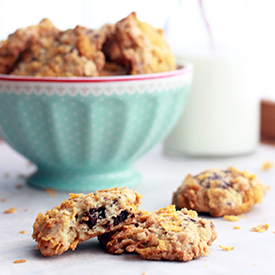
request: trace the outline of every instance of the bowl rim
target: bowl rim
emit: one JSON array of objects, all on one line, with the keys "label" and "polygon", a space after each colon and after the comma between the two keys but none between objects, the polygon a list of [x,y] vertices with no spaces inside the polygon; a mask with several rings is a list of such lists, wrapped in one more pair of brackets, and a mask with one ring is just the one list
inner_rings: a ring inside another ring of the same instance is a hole
[{"label": "bowl rim", "polygon": [[119,82],[128,81],[147,80],[158,79],[178,76],[187,74],[193,72],[193,64],[187,61],[178,63],[178,67],[176,70],[158,73],[145,74],[133,75],[111,76],[89,77],[42,77],[24,76],[20,76],[4,74],[0,74],[0,81],[13,81],[34,82],[49,82],[56,83],[54,82],[61,83],[87,83],[110,82]]}]

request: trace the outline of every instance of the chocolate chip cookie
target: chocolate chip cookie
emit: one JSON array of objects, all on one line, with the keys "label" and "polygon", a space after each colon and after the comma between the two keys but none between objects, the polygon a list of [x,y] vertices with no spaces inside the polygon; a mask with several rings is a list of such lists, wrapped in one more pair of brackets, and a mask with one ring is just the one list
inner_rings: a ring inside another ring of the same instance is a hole
[{"label": "chocolate chip cookie", "polygon": [[199,212],[207,212],[211,215],[216,217],[226,215],[238,215],[246,212],[250,210],[254,204],[261,202],[267,188],[255,175],[246,171],[242,172],[233,167],[231,167],[225,170],[215,169],[207,170],[195,176],[189,175],[186,177],[182,184],[173,195],[173,202],[179,210],[184,207],[195,210]]},{"label": "chocolate chip cookie", "polygon": [[47,210],[46,215],[39,213],[34,224],[32,237],[38,242],[38,247],[44,256],[49,256],[61,254],[69,249],[74,250],[78,244],[86,240],[110,231],[119,229],[123,225],[131,223],[135,217],[139,212],[138,207],[141,202],[141,197],[138,193],[126,188],[119,188],[107,189],[86,195],[82,194],[70,194],[70,198],[51,210]]},{"label": "chocolate chip cookie", "polygon": [[105,246],[107,251],[114,254],[120,254],[125,251],[130,252],[137,252],[143,258],[153,260],[160,260],[162,259],[169,260],[188,261],[209,253],[209,247],[216,238],[217,234],[214,222],[199,218],[195,211],[184,209],[180,211],[176,211],[174,205],[172,205],[154,212],[142,211],[130,225],[123,225],[119,230],[102,235],[98,237],[101,243]]}]

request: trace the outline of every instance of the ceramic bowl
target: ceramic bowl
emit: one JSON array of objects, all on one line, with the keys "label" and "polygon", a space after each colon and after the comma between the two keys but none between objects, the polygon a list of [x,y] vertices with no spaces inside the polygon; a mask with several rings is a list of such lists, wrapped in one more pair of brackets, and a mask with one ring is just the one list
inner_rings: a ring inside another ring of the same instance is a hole
[{"label": "ceramic bowl", "polygon": [[116,76],[85,78],[41,78],[0,75],[0,135],[12,148],[37,165],[38,171],[26,180],[33,186],[44,188],[52,188],[77,192],[91,191],[118,186],[131,186],[139,182],[141,178],[140,174],[131,168],[133,163],[160,141],[164,139],[179,119],[188,97],[194,67],[189,63],[184,63],[182,68],[169,72],[154,74],[130,76]]}]

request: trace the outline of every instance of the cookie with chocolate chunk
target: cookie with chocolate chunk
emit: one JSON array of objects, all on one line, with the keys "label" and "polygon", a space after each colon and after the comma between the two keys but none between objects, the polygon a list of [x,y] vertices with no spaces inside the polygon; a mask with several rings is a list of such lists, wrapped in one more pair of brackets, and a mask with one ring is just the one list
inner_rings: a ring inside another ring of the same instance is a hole
[{"label": "cookie with chocolate chunk", "polygon": [[69,249],[74,250],[78,244],[86,240],[110,231],[119,229],[123,225],[131,223],[132,221],[139,212],[138,207],[141,202],[141,197],[138,193],[126,188],[119,188],[107,189],[86,195],[82,194],[70,194],[70,198],[51,210],[47,210],[46,214],[39,213],[33,226],[33,232],[32,236],[38,243],[38,247],[44,256],[49,256],[61,254]]},{"label": "cookie with chocolate chunk", "polygon": [[195,210],[199,212],[207,212],[211,215],[216,217],[226,215],[238,215],[246,212],[250,210],[255,203],[260,203],[267,189],[265,185],[253,174],[246,171],[242,172],[233,167],[231,167],[226,170],[214,169],[207,170],[195,176],[189,175],[186,177],[182,184],[173,195],[173,202],[179,210],[184,207]]},{"label": "cookie with chocolate chunk", "polygon": [[119,45],[123,58],[123,62],[131,75],[140,74],[153,73],[169,71],[176,69],[176,62],[173,54],[165,38],[162,30],[151,26],[147,23],[138,20],[134,11],[127,17],[116,23],[116,27],[115,32],[116,40]]},{"label": "cookie with chocolate chunk", "polygon": [[129,225],[125,225],[116,231],[105,234],[98,237],[101,243],[105,246],[107,251],[114,254],[120,254],[125,251],[130,252],[137,252],[143,258],[153,260],[160,260],[162,259],[169,260],[188,261],[199,257],[203,255],[206,256],[209,251],[209,247],[216,238],[217,234],[214,222],[199,218],[196,212],[183,209],[180,211],[176,211],[173,205],[154,212],[141,212],[136,218],[135,222]]}]

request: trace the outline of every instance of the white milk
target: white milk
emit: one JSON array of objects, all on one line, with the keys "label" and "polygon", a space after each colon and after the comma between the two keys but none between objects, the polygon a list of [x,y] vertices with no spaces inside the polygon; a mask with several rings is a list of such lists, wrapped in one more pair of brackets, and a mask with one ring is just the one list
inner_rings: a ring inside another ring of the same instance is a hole
[{"label": "white milk", "polygon": [[244,154],[252,152],[256,148],[259,138],[259,112],[260,108],[259,99],[259,94],[261,87],[259,72],[261,65],[254,59],[249,58],[247,53],[243,51],[230,51],[208,52],[190,52],[183,54],[177,56],[179,62],[186,59],[194,64],[194,78],[193,85],[187,105],[181,118],[177,125],[165,141],[164,145],[166,153],[171,155],[208,156],[227,156]]}]

